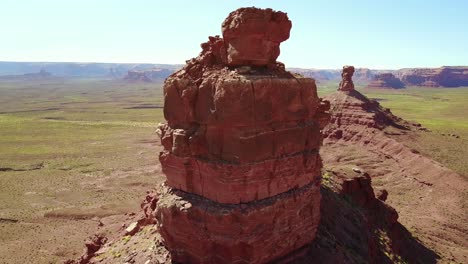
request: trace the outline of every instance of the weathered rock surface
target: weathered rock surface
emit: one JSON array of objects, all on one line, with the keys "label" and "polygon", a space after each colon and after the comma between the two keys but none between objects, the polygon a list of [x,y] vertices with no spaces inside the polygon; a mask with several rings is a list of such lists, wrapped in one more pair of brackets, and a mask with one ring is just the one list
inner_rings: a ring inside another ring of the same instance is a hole
[{"label": "weathered rock surface", "polygon": [[172,250],[172,259],[182,263],[266,263],[291,252],[291,249],[297,249],[311,242],[318,226],[320,215],[320,190],[318,184],[310,184],[301,188],[297,188],[273,197],[254,202],[231,205],[216,203],[207,199],[171,188],[165,188],[158,202],[157,207],[156,217],[162,225],[160,229],[165,240],[165,246]]},{"label": "weathered rock surface", "polygon": [[324,98],[331,103],[330,113],[331,115],[329,124],[324,129],[324,138],[341,139],[347,140],[359,133],[367,133],[367,128],[373,128],[382,129],[388,126],[392,126],[404,129],[411,123],[406,122],[392,114],[390,110],[382,107],[376,100],[369,99],[356,90],[346,93],[340,92],[336,92]]},{"label": "weathered rock surface", "polygon": [[339,89],[337,90],[344,91],[350,91],[354,90],[354,84],[352,78],[355,71],[355,70],[354,66],[343,66],[343,70],[341,75],[342,77],[342,79],[339,85]]},{"label": "weathered rock surface", "polygon": [[202,196],[217,202],[235,204],[248,202],[267,198],[287,191],[294,188],[304,186],[310,183],[319,181],[320,177],[320,169],[322,166],[318,153],[302,153],[298,155],[276,159],[271,159],[259,162],[239,165],[226,163],[216,163],[194,158],[180,158],[169,152],[162,152],[160,157],[161,163],[165,164],[163,171],[167,176],[167,183],[175,188]]},{"label": "weathered rock surface", "polygon": [[286,72],[283,64],[276,62],[280,43],[288,38],[291,24],[285,13],[274,11],[270,9],[242,8],[231,13],[222,25],[223,37],[210,37],[208,42],[202,44],[202,51],[199,56],[188,61],[186,67],[168,77],[164,86],[164,114],[168,124],[160,124],[157,131],[164,149],[159,156],[163,171],[167,177],[167,189],[160,197],[156,211],[160,232],[174,260],[185,263],[262,263],[276,259],[296,250],[314,239],[320,216],[319,210],[320,200],[319,184],[322,164],[318,151],[322,141],[321,130],[328,121],[328,104],[318,98],[314,80]]},{"label": "weathered rock surface", "polygon": [[397,89],[406,87],[405,86],[404,84],[399,78],[395,77],[392,73],[384,73],[380,74],[375,74],[372,80],[368,85],[368,87],[373,88],[393,88]]},{"label": "weathered rock surface", "polygon": [[448,67],[434,68],[425,68],[405,69],[401,69],[395,72],[395,75],[400,78],[402,82],[409,86],[416,86],[439,87],[453,87],[468,86],[468,67],[464,66],[456,67]]},{"label": "weathered rock surface", "polygon": [[265,10],[249,8],[241,8],[229,14],[229,15],[222,25],[223,36],[227,52],[227,64],[231,66],[251,65],[262,66],[270,64],[275,62],[280,53],[280,43],[288,39],[292,24],[285,13],[281,12],[276,12],[271,9],[265,9]]}]

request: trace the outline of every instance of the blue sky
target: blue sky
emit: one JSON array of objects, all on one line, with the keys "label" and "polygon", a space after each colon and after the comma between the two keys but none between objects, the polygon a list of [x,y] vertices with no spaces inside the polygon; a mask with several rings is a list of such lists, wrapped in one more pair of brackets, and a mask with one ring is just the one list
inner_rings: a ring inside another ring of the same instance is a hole
[{"label": "blue sky", "polygon": [[368,1],[339,1],[327,0],[289,1],[272,0],[268,1],[228,0],[189,0],[185,1],[171,0],[36,0],[1,0],[0,5],[0,61],[56,61],[162,63],[180,64],[200,53],[200,42],[206,42],[208,35],[221,35],[221,23],[229,13],[237,8],[249,6],[268,7],[286,12],[293,23],[290,39],[282,44],[279,60],[289,67],[320,68],[339,68],[345,64],[378,69],[393,69],[407,67],[436,67],[444,65],[468,65],[468,1],[456,0],[424,1],[420,0]]}]

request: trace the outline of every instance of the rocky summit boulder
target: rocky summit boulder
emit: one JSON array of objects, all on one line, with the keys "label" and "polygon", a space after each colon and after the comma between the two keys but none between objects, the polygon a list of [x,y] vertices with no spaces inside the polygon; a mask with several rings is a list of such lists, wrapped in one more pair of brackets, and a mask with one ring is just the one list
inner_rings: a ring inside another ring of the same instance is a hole
[{"label": "rocky summit boulder", "polygon": [[270,9],[240,8],[230,14],[222,24],[222,28],[223,36],[227,51],[227,64],[231,66],[248,65],[266,65],[275,62],[280,53],[280,43],[288,39],[292,25],[286,14],[282,12],[276,12]]}]

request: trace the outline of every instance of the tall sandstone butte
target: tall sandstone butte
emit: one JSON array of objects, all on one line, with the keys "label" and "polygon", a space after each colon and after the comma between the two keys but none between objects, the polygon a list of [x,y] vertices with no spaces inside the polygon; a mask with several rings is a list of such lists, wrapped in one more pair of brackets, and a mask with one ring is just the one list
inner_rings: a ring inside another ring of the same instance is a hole
[{"label": "tall sandstone butte", "polygon": [[166,79],[164,87],[164,113],[167,123],[160,125],[158,130],[164,149],[159,156],[163,171],[168,178],[157,202],[156,216],[162,237],[174,261],[185,263],[264,263],[287,255],[311,242],[315,236],[320,217],[320,182],[322,165],[319,150],[322,141],[321,130],[326,124],[328,116],[327,105],[318,98],[314,80],[294,75],[286,71],[284,65],[275,61],[280,53],[280,43],[288,39],[292,24],[285,13],[269,9],[241,8],[229,14],[222,26],[223,38],[210,36],[208,42],[201,44],[202,50],[199,56],[188,61],[184,68],[176,72]]}]

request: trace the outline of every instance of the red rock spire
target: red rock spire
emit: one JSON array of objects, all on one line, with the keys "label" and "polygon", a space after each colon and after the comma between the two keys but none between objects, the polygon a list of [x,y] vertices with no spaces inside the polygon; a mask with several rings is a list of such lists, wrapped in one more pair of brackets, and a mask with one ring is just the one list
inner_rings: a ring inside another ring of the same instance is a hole
[{"label": "red rock spire", "polygon": [[160,154],[162,169],[167,177],[166,186],[158,201],[156,213],[161,234],[167,248],[171,251],[173,260],[184,263],[265,263],[286,255],[314,240],[320,217],[320,194],[321,162],[319,151],[322,139],[320,130],[326,125],[327,113],[318,97],[314,80],[293,75],[285,70],[283,65],[276,62],[279,52],[279,44],[288,38],[291,25],[286,14],[268,9],[242,8],[231,13],[223,24],[223,39],[219,37],[210,37],[208,42],[201,45],[203,50],[199,56],[188,61],[185,67],[167,78],[164,87],[164,112],[167,123],[160,125],[159,131],[164,149]]},{"label": "red rock spire", "polygon": [[342,76],[342,80],[339,85],[339,91],[353,91],[354,89],[354,84],[352,79],[353,73],[354,75],[355,70],[354,66],[343,66],[343,70],[341,76]]}]

